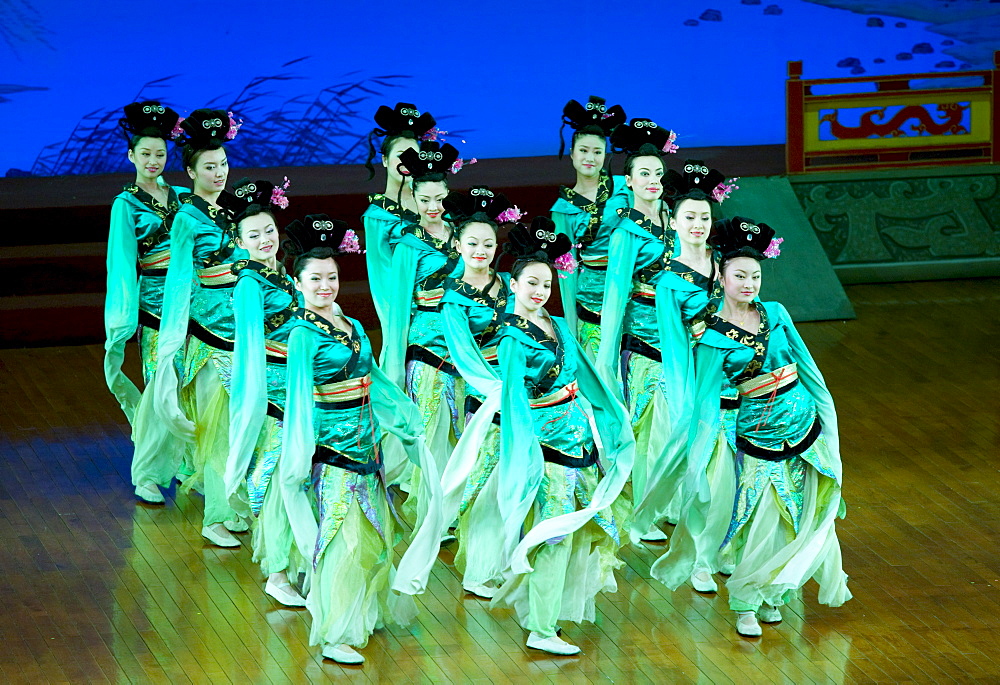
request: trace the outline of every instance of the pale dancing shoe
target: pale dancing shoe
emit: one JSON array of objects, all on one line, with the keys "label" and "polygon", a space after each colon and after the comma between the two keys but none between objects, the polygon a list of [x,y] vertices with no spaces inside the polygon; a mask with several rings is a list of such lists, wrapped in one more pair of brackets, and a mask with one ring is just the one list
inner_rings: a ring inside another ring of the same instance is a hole
[{"label": "pale dancing shoe", "polygon": [[306,607],[306,601],[286,579],[283,583],[271,577],[269,577],[265,585],[264,592],[283,605],[291,607]]},{"label": "pale dancing shoe", "polygon": [[714,593],[718,591],[718,587],[715,581],[707,570],[696,570],[691,577],[691,582],[695,590],[702,593]]},{"label": "pale dancing shoe", "polygon": [[457,537],[449,531],[441,537],[440,544],[442,547],[456,541]]},{"label": "pale dancing shoe", "polygon": [[226,548],[233,548],[241,546],[240,541],[236,538],[225,528],[224,524],[217,523],[202,528],[201,535],[215,545]]},{"label": "pale dancing shoe", "polygon": [[249,522],[244,518],[238,515],[234,520],[228,520],[223,522],[223,526],[229,531],[233,533],[241,533],[249,531]]},{"label": "pale dancing shoe", "polygon": [[323,657],[343,664],[362,664],[366,659],[352,647],[345,644],[336,644],[327,643],[323,645],[322,654]]},{"label": "pale dancing shoe", "polygon": [[778,623],[782,621],[782,617],[778,607],[767,604],[763,604],[757,611],[757,616],[761,622],[769,624]]},{"label": "pale dancing shoe", "polygon": [[492,599],[495,595],[497,591],[497,588],[489,587],[485,585],[474,585],[472,586],[463,586],[463,589],[470,594],[483,599]]},{"label": "pale dancing shoe", "polygon": [[165,500],[158,486],[152,483],[145,483],[135,487],[135,495],[141,500],[147,503],[154,504],[163,504]]},{"label": "pale dancing shoe", "polygon": [[758,623],[754,612],[738,612],[737,616],[736,627],[738,634],[745,637],[760,637],[763,631]]},{"label": "pale dancing shoe", "polygon": [[656,526],[653,526],[646,532],[640,536],[640,540],[647,542],[663,542],[668,540],[667,534]]},{"label": "pale dancing shoe", "polygon": [[580,653],[580,648],[563,640],[559,636],[554,636],[546,638],[531,631],[526,643],[527,647],[558,655],[574,655]]},{"label": "pale dancing shoe", "polygon": [[735,569],[735,563],[723,563],[719,569],[719,573],[723,575],[730,576],[734,573]]}]

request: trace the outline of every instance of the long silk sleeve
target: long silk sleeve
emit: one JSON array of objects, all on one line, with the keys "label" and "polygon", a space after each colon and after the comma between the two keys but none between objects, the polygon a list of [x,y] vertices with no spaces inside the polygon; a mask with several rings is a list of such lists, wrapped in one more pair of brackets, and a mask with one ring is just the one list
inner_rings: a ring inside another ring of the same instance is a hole
[{"label": "long silk sleeve", "polygon": [[195,278],[193,256],[196,220],[182,209],[177,215],[171,230],[171,259],[165,280],[163,308],[158,343],[158,366],[156,371],[154,400],[156,413],[171,432],[184,439],[191,439],[194,435],[194,424],[184,415],[179,403],[179,381],[175,363],[177,355],[184,349],[190,312],[192,290]]},{"label": "long silk sleeve", "polygon": [[624,407],[599,376],[596,370],[577,343],[571,343],[577,359],[577,380],[581,392],[593,409],[594,423],[600,436],[604,454],[602,461],[605,466],[605,473],[595,489],[591,502],[587,507],[542,521],[527,532],[512,554],[511,566],[513,573],[526,573],[532,571],[527,559],[531,549],[549,539],[566,535],[577,530],[598,513],[611,506],[620,495],[630,475],[635,455],[635,443],[632,430],[627,418]]},{"label": "long silk sleeve", "polygon": [[631,292],[634,268],[638,251],[638,238],[625,228],[612,232],[609,251],[608,266],[601,316],[601,342],[597,357],[597,370],[605,382],[619,398],[623,398],[620,374],[621,358],[621,348],[625,311]]},{"label": "long silk sleeve", "polygon": [[[389,315],[390,299],[388,291],[383,286],[392,282],[392,254],[389,242],[390,222],[374,214],[384,212],[371,207],[362,217],[365,231],[365,254],[371,293],[376,312],[383,329],[387,328],[387,320]],[[396,218],[396,222],[402,221]]]},{"label": "long silk sleeve", "polygon": [[313,416],[314,406],[314,396],[313,361],[316,349],[316,343],[314,335],[302,327],[297,327],[290,333],[288,345],[286,403],[279,477],[282,496],[288,518],[299,553],[306,559],[312,559],[318,535],[318,525],[304,485],[311,474],[312,459],[316,446]]},{"label": "long silk sleeve", "polygon": [[107,251],[107,291],[104,314],[106,335],[104,368],[107,385],[116,398],[129,421],[133,422],[136,408],[140,400],[140,392],[136,386],[122,371],[126,344],[138,327],[139,291],[136,265],[138,256],[135,219],[127,201],[120,197],[113,201]]},{"label": "long silk sleeve", "polygon": [[264,303],[263,292],[259,283],[250,276],[239,279],[235,289],[233,302],[235,325],[235,339],[230,397],[229,450],[225,475],[226,496],[234,495],[245,479],[261,429],[265,422],[267,407],[266,353],[264,346]]},{"label": "long silk sleeve", "polygon": [[[567,322],[573,338],[577,339],[578,322],[576,308],[578,286],[579,267],[571,274],[565,274],[563,278],[559,279],[558,284],[563,311],[563,316]],[[573,257],[579,262],[578,250],[575,246],[577,244],[578,238],[571,226],[570,216],[564,213],[552,211],[551,217],[556,227],[556,233],[566,235],[574,246],[570,250]]]},{"label": "long silk sleeve", "polygon": [[387,292],[386,299],[388,306],[388,320],[384,325],[382,346],[379,365],[386,375],[400,388],[404,388],[405,376],[405,358],[416,278],[417,257],[414,249],[403,242],[399,242],[392,253],[391,273],[383,286]]}]

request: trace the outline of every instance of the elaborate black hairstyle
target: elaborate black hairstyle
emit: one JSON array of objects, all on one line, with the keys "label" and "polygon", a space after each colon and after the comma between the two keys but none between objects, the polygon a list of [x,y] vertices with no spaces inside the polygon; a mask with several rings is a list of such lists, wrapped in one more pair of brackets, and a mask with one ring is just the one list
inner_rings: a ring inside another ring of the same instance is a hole
[{"label": "elaborate black hairstyle", "polygon": [[653,155],[661,157],[667,152],[673,151],[677,147],[672,143],[676,136],[673,131],[661,127],[651,120],[642,118],[633,118],[628,125],[621,125],[615,128],[611,135],[611,144],[613,152],[623,152],[633,155]]},{"label": "elaborate black hairstyle", "polygon": [[728,197],[728,193],[735,187],[725,185],[725,176],[720,172],[709,167],[699,160],[685,160],[681,174],[672,169],[667,171],[664,181],[664,196],[672,210],[684,199],[704,200],[713,203],[719,203]]},{"label": "elaborate black hairstyle", "polygon": [[564,148],[563,129],[568,124],[574,131],[574,136],[578,134],[589,134],[607,138],[617,126],[625,122],[627,118],[624,110],[619,104],[608,108],[605,99],[591,95],[586,105],[581,105],[577,100],[571,100],[564,106],[562,120],[560,128],[560,142],[559,157],[563,156]]},{"label": "elaborate black hairstyle", "polygon": [[493,190],[484,185],[471,186],[467,194],[456,191],[451,192],[445,200],[444,205],[449,218],[456,223],[464,222],[479,214],[483,215],[493,222],[515,221],[520,217],[504,219],[504,215],[514,207],[504,194]]},{"label": "elaborate black hairstyle", "polygon": [[738,257],[750,257],[758,261],[779,256],[780,252],[779,246],[783,239],[775,239],[775,230],[763,223],[755,223],[752,219],[736,216],[729,219],[716,221],[713,225],[707,242],[721,254],[720,271],[725,262]]},{"label": "elaborate black hairstyle", "polygon": [[202,149],[220,146],[225,142],[234,138],[240,125],[232,121],[229,113],[223,110],[211,109],[197,109],[181,121],[180,126],[182,131],[177,143],[189,146],[194,149]]},{"label": "elaborate black hairstyle", "polygon": [[378,137],[391,138],[401,136],[418,140],[436,126],[435,118],[429,113],[421,113],[413,104],[399,102],[393,109],[383,105],[378,108],[374,117],[376,126],[368,135],[369,153],[365,165],[369,172],[369,181],[374,175],[374,168],[372,163],[375,153],[373,138]]},{"label": "elaborate black hairstyle", "polygon": [[284,209],[289,205],[284,193],[289,184],[287,177],[281,186],[276,186],[267,180],[259,180],[253,181],[247,177],[236,182],[232,192],[222,192],[217,201],[220,206],[229,213],[233,221],[238,224],[243,218],[264,212],[272,212],[276,209]]},{"label": "elaborate black hairstyle", "polygon": [[538,215],[532,221],[530,227],[520,223],[516,224],[509,232],[507,241],[504,246],[504,252],[515,257],[516,261],[542,262],[553,266],[557,259],[570,252],[572,245],[568,237],[562,234],[557,234],[554,222],[549,217]]},{"label": "elaborate black hairstyle", "polygon": [[286,238],[281,243],[282,248],[287,256],[297,257],[317,248],[329,248],[336,254],[347,254],[350,250],[346,248],[341,248],[350,229],[345,221],[330,218],[327,214],[312,214],[306,216],[301,220],[296,219],[285,227]]},{"label": "elaborate black hairstyle", "polygon": [[180,118],[176,112],[156,101],[133,102],[123,108],[124,115],[118,122],[127,140],[131,142],[132,138],[145,136],[161,138],[166,141],[173,139],[175,135],[174,130]]},{"label": "elaborate black hairstyle", "polygon": [[436,141],[425,141],[420,144],[419,150],[408,149],[400,155],[400,166],[405,166],[411,178],[415,180],[434,175],[441,175],[441,179],[432,180],[443,180],[445,174],[450,171],[459,156],[458,150],[453,146],[447,143],[442,145]]}]

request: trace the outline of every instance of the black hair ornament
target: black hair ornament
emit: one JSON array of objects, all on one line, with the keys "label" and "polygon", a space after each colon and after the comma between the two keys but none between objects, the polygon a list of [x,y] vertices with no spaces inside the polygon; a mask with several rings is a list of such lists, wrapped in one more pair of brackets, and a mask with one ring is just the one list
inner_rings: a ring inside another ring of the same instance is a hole
[{"label": "black hair ornament", "polygon": [[436,173],[445,174],[449,172],[456,173],[461,167],[458,150],[453,146],[447,143],[442,145],[435,141],[426,141],[421,143],[419,150],[410,149],[406,150],[400,155],[398,169],[402,175],[403,171],[400,167],[404,167],[412,179]]},{"label": "black hair ornament", "polygon": [[560,127],[560,139],[559,158],[563,156],[565,145],[563,134],[564,126],[569,125],[575,132],[585,128],[595,127],[601,130],[605,138],[609,137],[616,128],[628,119],[624,110],[619,104],[608,108],[605,99],[597,96],[591,95],[585,106],[575,100],[571,100],[563,107],[562,123]]},{"label": "black hair ornament", "polygon": [[559,278],[566,278],[568,274],[574,273],[577,267],[577,263],[572,253],[573,244],[565,234],[556,234],[554,221],[545,216],[536,216],[532,221],[530,227],[518,222],[510,231],[503,249],[517,260],[531,260],[551,265],[557,270]]},{"label": "black hair ornament", "polygon": [[349,228],[346,222],[331,218],[325,214],[306,215],[302,220],[296,219],[285,227],[286,239],[282,241],[281,247],[287,255],[296,257],[315,248],[326,247],[331,248],[337,255],[362,253],[358,237],[355,231]]},{"label": "black hair ornament", "polygon": [[196,149],[202,149],[214,144],[220,145],[228,141],[235,139],[240,128],[243,124],[243,120],[236,121],[232,112],[214,109],[197,109],[187,117],[180,120],[176,128],[180,129],[177,142],[182,145],[188,145]]},{"label": "black hair ornament", "polygon": [[173,140],[181,134],[180,124],[181,118],[174,110],[156,101],[144,101],[128,104],[123,109],[123,116],[118,123],[126,138],[130,139],[134,136],[148,136],[161,138],[165,140]]},{"label": "black hair ornament", "polygon": [[449,218],[456,223],[460,223],[478,213],[484,214],[498,224],[517,222],[527,214],[511,203],[503,193],[491,190],[488,186],[478,185],[470,188],[468,193],[451,192],[444,202],[445,208]]},{"label": "black hair ornament", "polygon": [[218,199],[219,206],[229,213],[235,223],[240,221],[249,208],[256,205],[264,210],[271,211],[288,208],[289,201],[285,193],[291,183],[286,176],[283,182],[279,187],[266,180],[252,180],[248,178],[241,179],[234,184],[233,191],[221,193]]},{"label": "black hair ornament", "polygon": [[611,146],[613,152],[622,152],[633,154],[648,152],[649,154],[662,157],[666,153],[675,153],[679,148],[675,143],[677,135],[674,131],[661,127],[650,119],[634,118],[626,125],[622,125],[615,128],[611,135]]},{"label": "black hair ornament", "polygon": [[732,178],[727,181],[722,173],[709,167],[700,160],[689,160],[684,161],[681,174],[672,169],[667,171],[664,181],[664,195],[673,208],[680,200],[688,198],[704,199],[710,202],[721,203],[730,197],[732,192],[740,188],[736,185],[737,178]]},{"label": "black hair ornament", "polygon": [[777,258],[780,254],[780,245],[784,239],[775,237],[775,230],[765,223],[755,223],[752,219],[736,216],[731,218],[718,221],[714,223],[707,242],[717,249],[723,257],[734,254],[743,248],[750,248],[765,258]]}]

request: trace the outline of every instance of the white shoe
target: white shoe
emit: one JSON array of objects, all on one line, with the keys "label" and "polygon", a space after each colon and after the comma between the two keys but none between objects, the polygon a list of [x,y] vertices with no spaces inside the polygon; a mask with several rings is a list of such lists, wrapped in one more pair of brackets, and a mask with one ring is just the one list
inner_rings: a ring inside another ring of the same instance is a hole
[{"label": "white shoe", "polygon": [[287,580],[283,583],[278,583],[269,577],[265,585],[264,592],[285,606],[294,607],[306,607],[306,601]]},{"label": "white shoe", "polygon": [[778,623],[782,621],[782,617],[778,607],[767,604],[763,604],[757,611],[757,616],[761,622],[769,624]]},{"label": "white shoe", "polygon": [[693,573],[691,577],[691,582],[695,590],[702,593],[715,593],[719,590],[715,581],[707,570],[698,570]]},{"label": "white shoe", "polygon": [[225,528],[224,524],[217,523],[202,528],[201,535],[215,545],[226,548],[233,548],[241,546],[240,541],[236,538]]},{"label": "white shoe", "polygon": [[453,534],[449,532],[442,536],[440,543],[441,546],[444,546],[456,541],[457,537]]},{"label": "white shoe", "polygon": [[329,643],[323,645],[322,656],[342,664],[362,664],[366,659],[352,647],[345,644],[336,645]]},{"label": "white shoe", "polygon": [[663,542],[668,540],[667,534],[656,526],[653,526],[646,532],[640,536],[640,540],[647,542]]},{"label": "white shoe", "polygon": [[486,599],[492,599],[495,595],[498,589],[484,585],[464,586],[463,584],[463,589],[467,592],[478,597]]},{"label": "white shoe", "polygon": [[736,567],[735,563],[725,563],[720,566],[719,572],[720,574],[730,576],[734,573]]},{"label": "white shoe", "polygon": [[229,531],[233,533],[240,533],[248,531],[250,527],[248,521],[239,515],[238,514],[234,520],[228,520],[223,522],[223,526]]},{"label": "white shoe", "polygon": [[559,636],[554,636],[546,638],[541,636],[534,632],[531,632],[526,643],[527,647],[558,655],[574,655],[580,653],[580,648],[563,640]]},{"label": "white shoe", "polygon": [[738,612],[737,617],[736,628],[739,635],[746,637],[758,637],[762,635],[762,630],[756,619],[754,612]]},{"label": "white shoe", "polygon": [[145,483],[135,487],[135,495],[141,500],[147,503],[154,504],[163,504],[165,500],[158,486],[152,483]]}]

